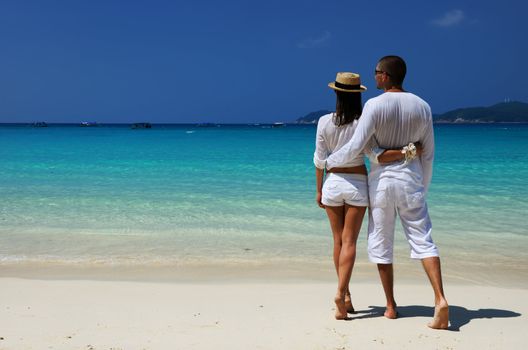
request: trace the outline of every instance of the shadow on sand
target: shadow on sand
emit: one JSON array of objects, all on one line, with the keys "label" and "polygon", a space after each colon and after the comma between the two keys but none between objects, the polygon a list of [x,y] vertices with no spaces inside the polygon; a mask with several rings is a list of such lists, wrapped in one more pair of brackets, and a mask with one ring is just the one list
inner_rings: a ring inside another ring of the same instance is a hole
[{"label": "shadow on sand", "polygon": [[[450,325],[448,330],[455,331],[460,331],[460,328],[467,324],[472,320],[479,319],[508,318],[521,316],[521,314],[513,311],[497,309],[487,309],[469,310],[463,307],[454,305],[449,305],[450,317]],[[432,317],[434,313],[434,307],[429,307],[417,305],[410,305],[408,306],[398,306],[398,318],[419,317]],[[349,320],[354,320],[378,317],[383,317],[385,307],[375,306],[369,306],[369,310],[358,310]]]}]

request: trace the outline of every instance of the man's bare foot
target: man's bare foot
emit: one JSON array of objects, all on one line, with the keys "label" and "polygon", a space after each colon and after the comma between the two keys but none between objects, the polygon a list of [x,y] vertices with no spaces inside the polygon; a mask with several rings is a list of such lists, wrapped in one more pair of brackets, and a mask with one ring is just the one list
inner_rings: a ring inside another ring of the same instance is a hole
[{"label": "man's bare foot", "polygon": [[344,298],[339,296],[336,296],[334,299],[336,306],[335,318],[338,320],[343,320],[347,318],[347,310],[346,310]]},{"label": "man's bare foot", "polygon": [[352,303],[351,299],[351,295],[349,294],[345,294],[345,300],[344,298],[345,303],[345,307],[347,312],[350,313],[355,313],[355,310]]},{"label": "man's bare foot", "polygon": [[386,309],[384,313],[384,316],[389,319],[396,319],[397,317],[397,315],[396,304],[392,305],[387,305]]},{"label": "man's bare foot", "polygon": [[435,306],[434,318],[433,319],[429,324],[428,322],[428,327],[435,329],[447,329],[449,325],[449,308],[447,302],[444,300]]}]

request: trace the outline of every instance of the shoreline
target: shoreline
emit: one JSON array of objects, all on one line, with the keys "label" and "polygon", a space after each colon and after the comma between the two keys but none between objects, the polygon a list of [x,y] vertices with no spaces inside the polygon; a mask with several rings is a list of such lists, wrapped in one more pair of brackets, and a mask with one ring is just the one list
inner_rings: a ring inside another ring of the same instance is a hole
[{"label": "shoreline", "polygon": [[[79,264],[29,263],[0,263],[0,278],[18,278],[32,280],[76,280],[130,282],[176,283],[197,283],[201,284],[220,283],[257,283],[265,281],[276,283],[335,283],[336,279],[333,265],[329,258],[323,262],[292,261],[280,261],[225,263],[211,263],[176,265],[119,265],[97,264],[87,265]],[[483,262],[465,265],[462,270],[456,260],[442,259],[442,272],[445,286],[455,285],[482,286],[528,290],[528,270],[509,266],[496,267]],[[415,284],[428,283],[426,275],[419,261],[408,259],[396,259],[394,266],[396,283]],[[376,265],[366,261],[357,261],[354,268],[351,283],[380,283]]]}]

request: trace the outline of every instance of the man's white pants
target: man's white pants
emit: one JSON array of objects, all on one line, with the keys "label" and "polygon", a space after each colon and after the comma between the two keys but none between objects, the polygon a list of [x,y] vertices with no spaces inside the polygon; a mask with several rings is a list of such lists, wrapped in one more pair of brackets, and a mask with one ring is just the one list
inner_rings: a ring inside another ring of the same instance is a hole
[{"label": "man's white pants", "polygon": [[370,262],[382,264],[389,264],[393,262],[394,235],[396,215],[399,215],[405,235],[411,249],[411,258],[418,259],[438,256],[438,250],[431,237],[432,226],[425,200],[424,188],[421,184],[390,178],[385,178],[369,182],[369,190],[370,202],[368,236],[368,253]]}]

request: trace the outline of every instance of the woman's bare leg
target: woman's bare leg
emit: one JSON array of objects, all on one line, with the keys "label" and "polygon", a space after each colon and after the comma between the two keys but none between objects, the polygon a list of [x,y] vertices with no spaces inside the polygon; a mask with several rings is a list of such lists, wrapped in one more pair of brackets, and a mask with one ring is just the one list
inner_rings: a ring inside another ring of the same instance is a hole
[{"label": "woman's bare leg", "polygon": [[[333,258],[334,264],[338,278],[339,280],[339,271],[340,257],[342,245],[342,237],[344,225],[345,215],[345,206],[334,207],[330,206],[326,206],[325,208],[328,216],[333,236],[334,245],[333,250]],[[342,298],[336,296],[334,300],[336,304],[336,311],[335,315],[336,319],[344,319],[347,317],[347,313],[344,301],[344,297]]]},{"label": "woman's bare leg", "polygon": [[[345,205],[345,214],[344,223],[341,240],[341,251],[339,257],[338,280],[338,288],[337,295],[344,298],[349,292],[349,284],[356,256],[356,245],[365,211],[367,207],[360,207]],[[347,305],[353,313],[353,307],[350,300],[350,305]]]},{"label": "woman's bare leg", "polygon": [[338,271],[339,269],[339,257],[341,250],[341,239],[343,230],[344,222],[344,206],[336,207],[326,206],[325,208],[328,216],[331,228],[333,235],[333,243],[334,241],[333,250],[333,258],[336,274],[339,275]]},{"label": "woman's bare leg", "polygon": [[336,319],[344,319],[347,315],[347,311],[355,312],[350,299],[349,285],[356,254],[356,244],[366,207],[358,207],[346,205],[342,207],[333,207],[327,206],[326,208],[334,238],[334,250],[333,254],[335,267],[338,278],[338,290],[335,298],[336,308]]}]

